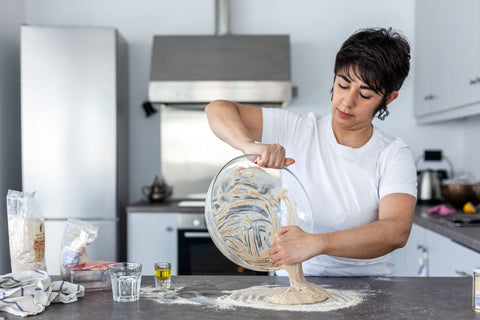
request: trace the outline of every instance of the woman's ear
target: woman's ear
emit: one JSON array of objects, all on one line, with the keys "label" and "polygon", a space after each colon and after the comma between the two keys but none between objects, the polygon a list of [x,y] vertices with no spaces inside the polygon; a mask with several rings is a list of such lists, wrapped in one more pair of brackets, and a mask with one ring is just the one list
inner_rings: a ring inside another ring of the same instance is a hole
[{"label": "woman's ear", "polygon": [[395,91],[391,92],[388,96],[386,103],[387,106],[389,104],[397,98],[399,94],[398,91]]}]

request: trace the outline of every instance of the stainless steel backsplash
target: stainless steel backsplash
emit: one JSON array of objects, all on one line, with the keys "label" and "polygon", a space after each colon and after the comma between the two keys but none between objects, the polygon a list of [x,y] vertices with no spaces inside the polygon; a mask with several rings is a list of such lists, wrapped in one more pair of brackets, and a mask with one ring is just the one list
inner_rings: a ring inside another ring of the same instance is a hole
[{"label": "stainless steel backsplash", "polygon": [[161,127],[161,168],[164,181],[173,187],[172,198],[204,198],[210,183],[222,166],[235,157],[241,155],[240,151],[236,150],[215,136],[209,126],[204,109],[204,105],[177,105],[171,106],[162,104],[160,109]]}]

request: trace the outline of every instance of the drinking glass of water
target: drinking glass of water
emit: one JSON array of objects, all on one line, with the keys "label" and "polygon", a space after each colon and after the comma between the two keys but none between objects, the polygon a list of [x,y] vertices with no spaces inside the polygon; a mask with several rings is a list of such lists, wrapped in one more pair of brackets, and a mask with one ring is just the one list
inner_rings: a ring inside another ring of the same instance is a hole
[{"label": "drinking glass of water", "polygon": [[137,301],[139,298],[141,281],[142,267],[142,263],[124,262],[119,263],[111,264],[109,266],[109,271],[111,279],[113,298],[114,302],[126,302]]}]

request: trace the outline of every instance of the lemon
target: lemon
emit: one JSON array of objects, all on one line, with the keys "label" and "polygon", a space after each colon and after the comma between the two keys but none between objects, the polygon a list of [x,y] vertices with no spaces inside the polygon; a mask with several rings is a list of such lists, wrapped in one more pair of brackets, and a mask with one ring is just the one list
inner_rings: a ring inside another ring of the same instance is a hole
[{"label": "lemon", "polygon": [[463,207],[463,209],[464,213],[469,214],[474,213],[476,212],[476,208],[475,207],[472,203],[473,202],[467,202]]}]

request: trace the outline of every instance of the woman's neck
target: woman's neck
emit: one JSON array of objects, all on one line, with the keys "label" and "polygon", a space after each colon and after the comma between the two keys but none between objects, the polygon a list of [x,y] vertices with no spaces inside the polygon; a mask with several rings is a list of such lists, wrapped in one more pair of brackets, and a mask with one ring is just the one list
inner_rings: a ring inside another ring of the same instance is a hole
[{"label": "woman's neck", "polygon": [[336,127],[335,128],[334,123],[332,123],[332,127],[334,135],[338,143],[342,145],[354,148],[359,148],[365,145],[369,141],[373,134],[373,124],[366,127],[358,129],[347,129]]}]

